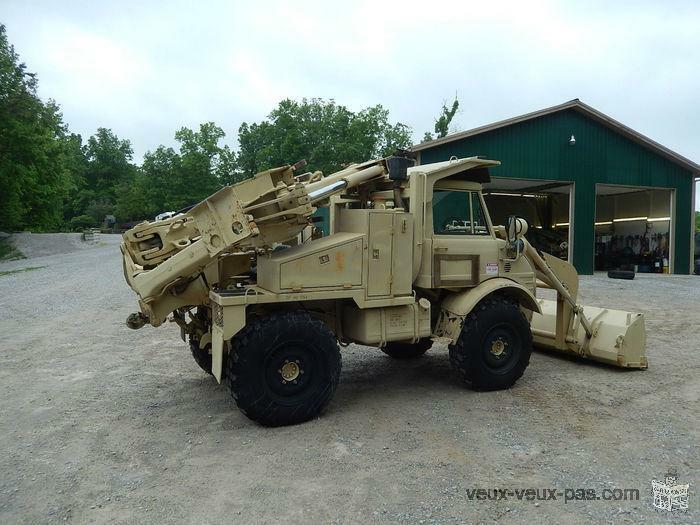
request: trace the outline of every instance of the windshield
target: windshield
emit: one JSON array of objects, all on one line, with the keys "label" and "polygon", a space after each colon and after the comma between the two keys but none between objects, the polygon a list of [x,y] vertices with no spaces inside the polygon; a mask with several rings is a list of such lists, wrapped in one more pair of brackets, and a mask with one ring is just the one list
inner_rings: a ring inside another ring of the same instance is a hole
[{"label": "windshield", "polygon": [[433,195],[432,208],[434,233],[444,235],[490,235],[481,201],[477,192],[471,191],[441,190],[435,190]]}]

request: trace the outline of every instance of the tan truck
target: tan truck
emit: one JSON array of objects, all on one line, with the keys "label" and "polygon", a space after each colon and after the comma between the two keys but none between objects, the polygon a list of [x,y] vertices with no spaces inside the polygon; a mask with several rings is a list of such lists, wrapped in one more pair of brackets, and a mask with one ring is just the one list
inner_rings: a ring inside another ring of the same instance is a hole
[{"label": "tan truck", "polygon": [[[317,416],[335,394],[341,369],[341,347],[353,343],[375,347],[394,358],[419,358],[437,341],[448,343],[450,362],[464,382],[479,391],[512,387],[528,366],[533,344],[622,367],[646,368],[644,319],[642,314],[577,305],[578,274],[569,263],[535,250],[526,240],[527,222],[512,216],[504,227],[492,225],[480,186],[490,180],[489,169],[499,162],[474,157],[416,166],[406,151],[390,157],[354,165],[325,177],[319,172],[302,172],[303,163],[275,168],[221,190],[184,213],[166,220],[142,223],[125,233],[122,250],[126,280],[139,297],[140,311],[127,319],[129,327],[159,326],[168,318],[178,324],[199,366],[227,384],[240,410],[263,425],[295,424]],[[330,207],[330,235],[319,238],[314,234],[313,214],[320,205]],[[537,287],[554,288],[557,299],[537,298]]]}]

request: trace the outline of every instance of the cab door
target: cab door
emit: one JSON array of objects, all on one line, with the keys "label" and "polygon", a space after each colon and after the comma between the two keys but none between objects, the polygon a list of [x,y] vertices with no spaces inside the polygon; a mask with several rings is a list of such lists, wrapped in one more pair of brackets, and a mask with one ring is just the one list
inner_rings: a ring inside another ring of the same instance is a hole
[{"label": "cab door", "polygon": [[498,276],[499,246],[486,215],[482,197],[479,191],[447,189],[434,189],[432,204],[433,236],[432,284],[434,288],[455,288],[472,287],[489,278]]}]

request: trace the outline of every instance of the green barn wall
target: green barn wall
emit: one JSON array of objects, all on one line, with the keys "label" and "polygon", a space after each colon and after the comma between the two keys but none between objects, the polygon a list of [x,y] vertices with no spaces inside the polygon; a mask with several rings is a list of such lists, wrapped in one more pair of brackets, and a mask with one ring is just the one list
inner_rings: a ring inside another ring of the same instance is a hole
[{"label": "green barn wall", "polygon": [[[575,183],[574,212],[574,245],[573,262],[580,274],[592,274],[594,266],[595,218],[595,184],[643,186],[675,189],[675,226],[674,230],[675,248],[674,273],[689,274],[692,194],[693,174],[674,163],[575,110],[565,110],[421,151],[419,160],[423,164],[446,160],[453,156],[464,157],[477,155],[501,161],[502,165],[491,170],[492,176],[519,178],[569,181]],[[572,133],[577,141],[573,147],[568,143]]]},{"label": "green barn wall", "polygon": [[330,231],[330,211],[328,207],[319,207],[314,213],[312,217],[314,218],[314,225],[319,228],[320,228],[323,233],[323,237],[329,235]]}]

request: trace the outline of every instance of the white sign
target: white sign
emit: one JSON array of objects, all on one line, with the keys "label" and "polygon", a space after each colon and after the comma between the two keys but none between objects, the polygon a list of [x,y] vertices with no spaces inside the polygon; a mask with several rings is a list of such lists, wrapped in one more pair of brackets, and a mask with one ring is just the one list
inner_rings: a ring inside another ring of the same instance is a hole
[{"label": "white sign", "polygon": [[671,511],[679,510],[681,511],[688,510],[689,490],[689,484],[677,484],[677,475],[675,471],[669,471],[666,475],[663,481],[652,480],[653,503],[654,507],[662,510]]},{"label": "white sign", "polygon": [[498,275],[498,263],[490,262],[486,264],[486,274],[489,275]]}]

